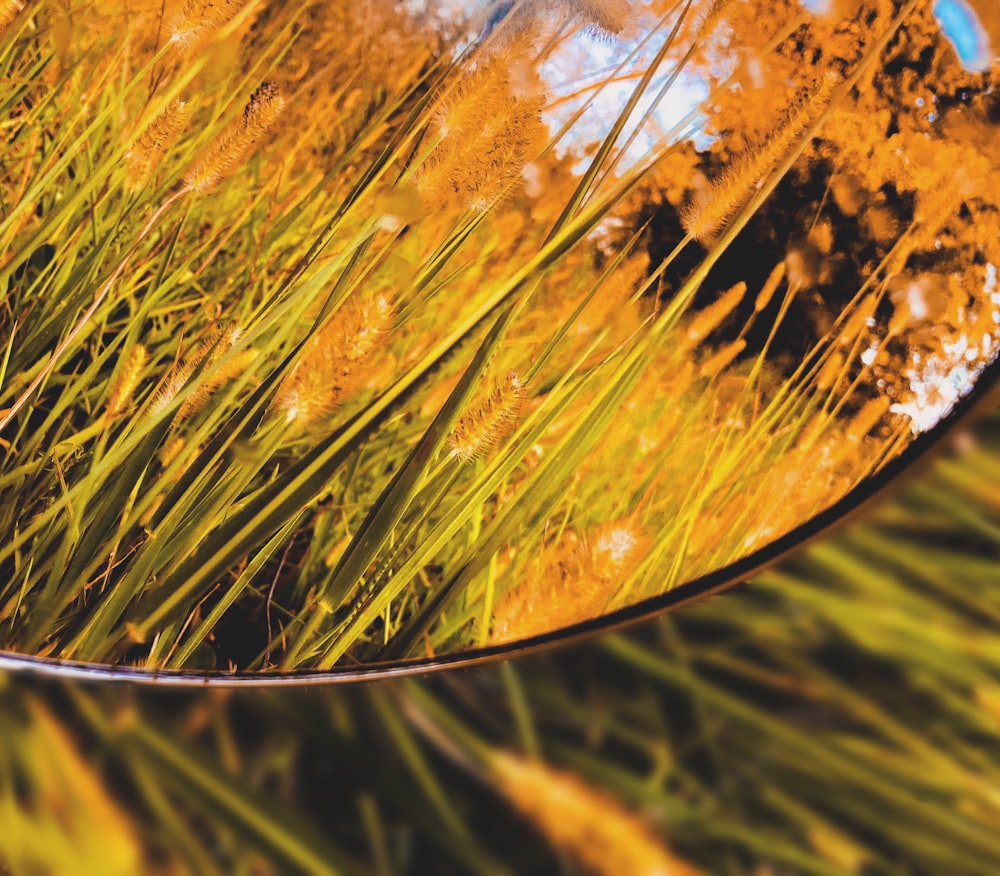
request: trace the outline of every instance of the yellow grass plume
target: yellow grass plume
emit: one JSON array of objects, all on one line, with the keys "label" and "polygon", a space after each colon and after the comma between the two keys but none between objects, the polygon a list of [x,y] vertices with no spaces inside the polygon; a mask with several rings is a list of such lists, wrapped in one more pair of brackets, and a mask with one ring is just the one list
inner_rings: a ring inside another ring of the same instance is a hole
[{"label": "yellow grass plume", "polygon": [[646,824],[611,795],[592,787],[575,774],[554,769],[538,761],[526,759],[499,749],[491,754],[488,766],[497,790],[556,848],[574,858],[590,873],[607,876],[698,876],[700,871],[674,855]]},{"label": "yellow grass plume", "polygon": [[703,242],[710,242],[734,214],[744,206],[759,186],[800,142],[829,104],[837,78],[835,74],[829,73],[823,77],[818,87],[810,94],[801,99],[797,106],[788,113],[784,121],[757,147],[734,158],[708,192],[688,206],[682,213],[682,222],[685,229],[692,237]]},{"label": "yellow grass plume", "polygon": [[186,52],[192,51],[206,42],[214,33],[234,19],[236,15],[248,5],[248,0],[192,0],[186,0],[177,14],[171,22],[171,40]]},{"label": "yellow grass plume", "polygon": [[747,287],[745,282],[740,281],[720,296],[710,305],[695,314],[688,324],[687,329],[687,340],[692,347],[700,343],[720,325],[733,311],[746,295]]},{"label": "yellow grass plume", "polygon": [[754,307],[755,312],[759,313],[766,309],[772,299],[775,292],[784,278],[786,273],[786,265],[785,261],[781,261],[772,270],[757,296],[755,300]]},{"label": "yellow grass plume", "polygon": [[714,377],[730,365],[746,348],[746,340],[738,339],[721,348],[701,364],[699,371],[700,376],[704,378]]},{"label": "yellow grass plume", "polygon": [[0,0],[0,35],[2,35],[13,22],[17,16],[24,8],[24,3],[19,0]]},{"label": "yellow grass plume", "polygon": [[284,106],[284,100],[273,82],[264,82],[252,95],[241,116],[224,128],[184,177],[185,190],[201,194],[210,192],[235,171],[247,158],[254,147],[264,139],[277,123]]},{"label": "yellow grass plume", "polygon": [[505,197],[520,178],[525,165],[534,157],[545,137],[545,129],[540,117],[541,97],[513,94],[506,65],[501,60],[492,60],[468,74],[442,96],[436,115],[436,128],[440,141],[414,176],[417,189],[430,203],[456,203],[472,211],[483,212]]},{"label": "yellow grass plume", "polygon": [[170,148],[177,140],[185,127],[188,116],[186,104],[182,101],[175,101],[170,104],[144,128],[126,157],[125,179],[128,187],[134,191],[138,191],[145,186]]},{"label": "yellow grass plume", "polygon": [[197,387],[185,401],[177,413],[177,421],[187,419],[203,406],[214,391],[226,381],[240,372],[256,355],[256,351],[246,350],[245,354],[230,360],[221,367],[213,367],[215,363],[233,348],[241,338],[242,332],[236,324],[218,328],[211,336],[200,343],[190,355],[174,368],[171,374],[153,398],[149,412],[154,415],[165,409],[185,386],[198,368],[204,364],[205,368]]},{"label": "yellow grass plume", "polygon": [[891,400],[886,396],[880,396],[866,402],[852,418],[847,426],[845,435],[848,440],[854,443],[859,443],[881,422],[889,410]]},{"label": "yellow grass plume", "polygon": [[128,408],[141,378],[148,358],[146,348],[142,345],[135,345],[128,352],[120,357],[119,363],[107,398],[105,415],[108,420],[112,419]]},{"label": "yellow grass plume", "polygon": [[274,401],[274,408],[283,414],[288,423],[303,427],[327,416],[361,387],[377,365],[373,355],[383,343],[385,334],[391,329],[394,317],[394,307],[386,295],[378,295],[371,298],[358,297],[345,302],[320,331],[306,344],[299,362],[281,383]]},{"label": "yellow grass plume", "polygon": [[565,0],[565,4],[572,13],[591,27],[600,33],[608,35],[619,35],[625,28],[631,16],[630,4],[625,0]]},{"label": "yellow grass plume", "polygon": [[452,455],[465,462],[473,461],[498,443],[515,422],[526,394],[525,384],[514,370],[505,375],[495,379],[489,391],[476,400],[456,422],[448,439],[448,445]]},{"label": "yellow grass plume", "polygon": [[564,536],[560,545],[544,555],[535,573],[505,593],[494,610],[491,643],[510,642],[542,634],[598,616],[603,613],[619,588],[648,550],[650,540],[640,527],[630,520],[615,520],[599,526],[585,538],[571,532]]}]

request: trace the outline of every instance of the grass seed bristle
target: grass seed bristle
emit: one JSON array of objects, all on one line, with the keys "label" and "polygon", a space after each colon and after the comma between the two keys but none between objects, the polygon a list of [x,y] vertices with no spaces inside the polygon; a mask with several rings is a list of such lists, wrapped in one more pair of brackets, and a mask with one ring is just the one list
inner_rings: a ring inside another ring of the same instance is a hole
[{"label": "grass seed bristle", "polygon": [[251,96],[240,118],[233,121],[217,135],[204,154],[184,176],[185,190],[199,194],[207,194],[233,173],[247,158],[254,147],[264,139],[277,123],[284,107],[284,100],[275,84],[271,82],[265,82]]},{"label": "grass seed bristle", "polygon": [[448,439],[448,445],[453,456],[465,462],[471,462],[496,445],[512,426],[515,421],[526,394],[526,387],[516,372],[510,371],[505,375],[495,380],[489,392],[465,412],[456,423]]}]

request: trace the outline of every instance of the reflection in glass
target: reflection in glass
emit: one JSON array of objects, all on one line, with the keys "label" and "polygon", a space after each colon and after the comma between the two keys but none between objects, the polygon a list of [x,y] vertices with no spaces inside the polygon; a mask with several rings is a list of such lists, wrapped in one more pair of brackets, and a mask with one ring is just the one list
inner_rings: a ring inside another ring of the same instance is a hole
[{"label": "reflection in glass", "polygon": [[[0,219],[3,359],[0,649],[49,658],[154,668],[268,672],[355,666],[520,642],[656,596],[767,547],[863,483],[943,418],[997,356],[1000,177],[991,74],[965,54],[952,14],[928,3],[591,2],[450,4],[377,2],[357,4],[146,4],[100,11],[41,2],[2,20],[0,104],[6,121]],[[969,7],[978,45],[991,62],[991,19]]]}]

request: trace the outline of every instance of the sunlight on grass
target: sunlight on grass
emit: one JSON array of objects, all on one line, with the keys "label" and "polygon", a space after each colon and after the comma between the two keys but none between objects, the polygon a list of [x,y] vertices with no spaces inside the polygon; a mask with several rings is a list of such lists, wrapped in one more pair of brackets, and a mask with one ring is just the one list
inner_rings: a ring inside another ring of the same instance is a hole
[{"label": "sunlight on grass", "polygon": [[[869,477],[950,406],[997,353],[991,282],[999,258],[997,148],[985,122],[986,83],[956,66],[925,3],[876,4],[862,48],[849,15],[813,16],[791,0],[761,16],[753,3],[516,3],[466,7],[464,13],[387,2],[296,5],[257,3],[77,6],[41,1],[7,17],[0,41],[0,115],[5,132],[0,180],[0,445],[0,648],[41,656],[147,667],[262,671],[319,669],[445,653],[542,634],[653,596],[744,556],[797,526]],[[969,110],[932,123],[915,109],[915,93],[966,83]],[[906,53],[932,59],[920,84],[896,73]],[[567,66],[559,51],[585,44],[591,53]],[[585,103],[604,99],[599,133]],[[607,45],[599,74],[583,70]],[[679,95],[681,115],[661,115]]]}]

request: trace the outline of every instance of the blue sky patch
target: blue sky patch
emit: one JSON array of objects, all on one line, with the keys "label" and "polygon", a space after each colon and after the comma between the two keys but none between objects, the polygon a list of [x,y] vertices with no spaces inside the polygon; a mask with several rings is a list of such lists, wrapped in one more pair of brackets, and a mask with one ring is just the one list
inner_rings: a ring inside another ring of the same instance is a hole
[{"label": "blue sky patch", "polygon": [[982,73],[988,71],[993,60],[989,37],[973,8],[964,0],[936,0],[932,10],[944,35],[954,47],[964,68],[972,72]]}]

